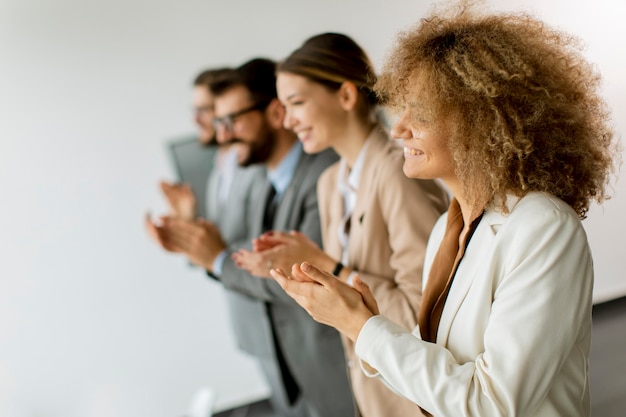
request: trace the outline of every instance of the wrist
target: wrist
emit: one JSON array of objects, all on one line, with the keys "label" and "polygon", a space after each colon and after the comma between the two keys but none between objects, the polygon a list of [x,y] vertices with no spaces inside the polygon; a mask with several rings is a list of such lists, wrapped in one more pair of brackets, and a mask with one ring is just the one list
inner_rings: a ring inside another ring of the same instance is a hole
[{"label": "wrist", "polygon": [[344,268],[344,265],[340,262],[336,262],[336,263],[331,273],[335,276],[338,277],[340,277],[342,272]]},{"label": "wrist", "polygon": [[370,318],[375,315],[368,310],[360,314],[355,315],[350,327],[345,334],[353,343],[355,343],[362,329],[365,324]]},{"label": "wrist", "polygon": [[338,262],[336,260],[329,256],[324,252],[320,252],[320,255],[317,261],[317,265],[321,270],[326,271],[330,273],[332,273],[334,269],[335,269]]}]

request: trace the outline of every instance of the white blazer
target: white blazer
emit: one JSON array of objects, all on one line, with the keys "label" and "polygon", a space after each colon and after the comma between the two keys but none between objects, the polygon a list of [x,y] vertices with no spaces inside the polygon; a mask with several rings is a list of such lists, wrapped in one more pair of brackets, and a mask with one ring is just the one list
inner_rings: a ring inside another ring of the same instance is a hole
[{"label": "white blazer", "polygon": [[[563,416],[589,416],[588,355],[590,346],[593,275],[592,259],[585,232],[575,212],[561,200],[543,193],[531,193],[521,199],[509,198],[507,216],[493,210],[486,211],[472,238],[458,269],[441,317],[436,344],[421,341],[418,328],[411,333],[382,316],[372,317],[364,326],[357,339],[356,354],[378,371],[377,375],[390,387],[437,417],[489,416]],[[433,258],[445,231],[445,213],[433,229],[427,248],[424,278],[428,275]]]}]

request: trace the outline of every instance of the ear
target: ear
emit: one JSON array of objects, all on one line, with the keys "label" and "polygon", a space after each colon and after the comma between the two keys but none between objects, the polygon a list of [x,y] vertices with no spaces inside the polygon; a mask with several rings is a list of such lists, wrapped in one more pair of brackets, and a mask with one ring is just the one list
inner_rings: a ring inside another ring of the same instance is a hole
[{"label": "ear", "polygon": [[277,98],[273,99],[267,107],[265,112],[267,120],[271,127],[276,130],[283,128],[283,123],[285,116],[285,108]]},{"label": "ear", "polygon": [[352,111],[356,107],[358,100],[359,95],[358,90],[356,86],[353,82],[349,81],[344,81],[339,88],[338,93],[339,98],[341,107],[346,111]]}]

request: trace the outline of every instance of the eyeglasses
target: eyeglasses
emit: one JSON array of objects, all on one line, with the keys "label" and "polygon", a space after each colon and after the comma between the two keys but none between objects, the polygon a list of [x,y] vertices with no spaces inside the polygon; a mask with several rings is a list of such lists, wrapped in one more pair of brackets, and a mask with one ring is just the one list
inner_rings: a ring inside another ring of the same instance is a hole
[{"label": "eyeglasses", "polygon": [[217,131],[222,125],[226,131],[232,131],[235,123],[235,119],[245,114],[255,111],[265,109],[269,105],[269,101],[262,101],[251,106],[235,112],[233,112],[222,117],[214,117],[212,120],[212,124]]}]

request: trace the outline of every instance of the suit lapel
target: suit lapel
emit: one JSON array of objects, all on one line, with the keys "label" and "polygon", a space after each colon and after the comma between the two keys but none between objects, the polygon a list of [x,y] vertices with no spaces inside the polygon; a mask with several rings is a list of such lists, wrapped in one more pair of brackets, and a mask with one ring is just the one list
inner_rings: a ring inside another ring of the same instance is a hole
[{"label": "suit lapel", "polygon": [[309,161],[310,157],[301,151],[297,165],[291,180],[287,188],[281,198],[275,214],[274,225],[279,229],[289,228],[291,223],[291,216],[298,214],[293,212],[292,208],[296,206],[295,201],[297,197],[300,186],[306,176],[306,170],[309,165]]},{"label": "suit lapel", "polygon": [[218,222],[223,218],[220,212],[218,198],[219,173],[219,169],[215,166],[211,171],[207,181],[207,192],[205,196],[206,202],[204,217],[211,221]]}]

